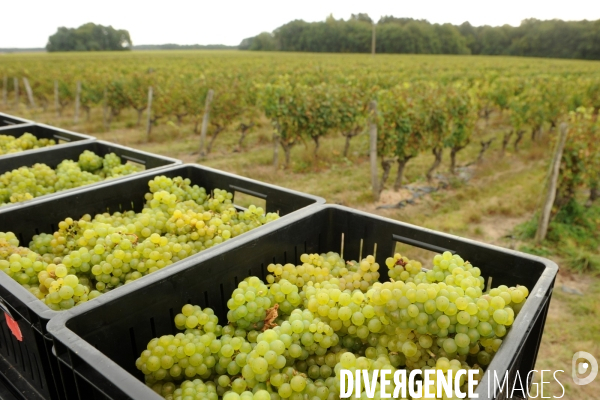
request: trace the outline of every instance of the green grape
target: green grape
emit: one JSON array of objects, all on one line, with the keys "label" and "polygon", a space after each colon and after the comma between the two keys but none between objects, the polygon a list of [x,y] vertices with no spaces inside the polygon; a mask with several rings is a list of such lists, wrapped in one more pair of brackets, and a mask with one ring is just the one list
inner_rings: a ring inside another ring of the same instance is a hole
[{"label": "green grape", "polygon": [[[149,182],[150,192],[145,197],[146,203],[142,212],[127,211],[110,214],[85,215],[77,221],[69,217],[58,223],[58,230],[53,234],[43,233],[33,236],[28,249],[19,247],[14,235],[7,233],[6,256],[0,254],[1,269],[54,310],[70,308],[94,299],[99,295],[156,271],[223,241],[223,237],[233,237],[277,218],[277,214],[265,214],[263,209],[255,207],[242,212],[235,209],[231,202],[233,195],[216,188],[215,197],[209,198],[205,190],[180,177],[170,178],[159,176]],[[25,176],[37,185],[35,179],[51,182],[55,189],[75,187],[88,180],[95,182],[111,175],[109,169],[122,164],[115,154],[105,156],[102,162],[102,172],[98,174],[83,171],[78,163],[68,160],[63,161],[56,169],[57,178],[52,178],[53,171],[39,164],[32,167],[35,173],[24,169],[13,176]],[[215,321],[202,320],[202,315],[176,317],[176,326],[191,329],[201,325],[206,332],[214,332],[219,329]],[[83,153],[79,161],[88,169],[98,167],[98,159],[91,153]],[[263,311],[271,307],[271,296],[255,298]],[[252,314],[262,328],[260,319],[264,316],[256,309]],[[0,198],[5,192],[0,179]],[[297,304],[301,300],[296,290]],[[28,183],[22,183],[19,187],[27,187]],[[72,293],[65,286],[73,288]],[[248,294],[249,300],[255,294]]]},{"label": "green grape", "polygon": [[[423,271],[421,264],[396,255],[385,262],[398,279],[390,282],[377,282],[373,275],[378,267],[374,257],[366,257],[362,261],[347,263],[336,253],[300,255],[301,264],[272,264],[266,267],[272,278],[267,278],[268,285],[256,277],[249,277],[240,282],[227,301],[229,326],[221,327],[214,311],[187,304],[175,318],[175,326],[186,333],[153,339],[137,361],[135,366],[143,372],[149,385],[162,385],[163,378],[180,382],[184,379],[203,380],[200,393],[191,381],[185,381],[176,389],[169,387],[175,398],[198,395],[204,399],[209,387],[212,398],[326,399],[333,398],[340,385],[337,379],[341,369],[418,369],[433,368],[448,372],[472,367],[474,363],[487,366],[501,344],[518,311],[512,299],[514,293],[517,300],[527,289],[500,287],[485,295],[480,271],[459,256],[445,253],[434,258],[433,274]],[[121,267],[114,260],[126,260],[129,246],[119,247],[124,238],[106,226],[100,245],[118,246],[122,251],[109,251],[105,261],[115,268]],[[38,278],[51,293],[52,300],[62,304],[60,293],[64,280],[52,278],[58,266],[54,265],[38,273]],[[163,238],[156,231],[145,236],[152,246],[135,250],[151,260],[159,259],[155,249]],[[157,206],[165,199],[170,204],[172,194],[183,195],[179,189],[160,197]],[[210,206],[218,209],[226,198],[220,193]],[[73,253],[67,266],[82,256]],[[211,226],[219,226],[230,221],[213,221]],[[499,305],[503,300],[505,308],[496,310],[491,304]],[[66,221],[60,229],[69,229],[72,221]],[[16,255],[12,261],[20,270],[21,266]],[[172,214],[178,219],[185,218],[182,212]],[[10,261],[0,267],[10,271]],[[174,230],[185,226],[175,221]],[[158,357],[160,364],[157,370],[156,360],[150,357]],[[178,247],[171,250],[176,253],[183,249]],[[157,200],[154,194],[147,199]],[[87,250],[96,253],[94,246]],[[103,279],[104,271],[97,275]]]}]

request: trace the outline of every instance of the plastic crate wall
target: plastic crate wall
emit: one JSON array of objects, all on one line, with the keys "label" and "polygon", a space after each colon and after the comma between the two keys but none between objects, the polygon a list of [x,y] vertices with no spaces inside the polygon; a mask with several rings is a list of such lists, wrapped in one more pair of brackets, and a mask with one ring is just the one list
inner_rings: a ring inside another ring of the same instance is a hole
[{"label": "plastic crate wall", "polygon": [[[37,163],[43,163],[54,169],[63,161],[67,159],[77,161],[80,154],[87,150],[93,152],[97,155],[102,157],[110,153],[114,153],[121,158],[122,163],[131,162],[143,166],[145,170],[126,176],[132,176],[143,172],[181,164],[180,160],[158,155],[103,141],[90,141],[89,140],[75,142],[68,146],[52,146],[35,153],[29,152],[14,153],[0,158],[0,175],[23,166],[31,166]],[[54,196],[58,193],[72,192],[84,188],[100,185],[108,181],[101,181],[75,188],[38,197],[35,199],[46,199]],[[3,205],[1,210],[4,211],[9,207],[21,207],[25,202]],[[125,177],[111,178],[111,180],[122,179]]]},{"label": "plastic crate wall", "polygon": [[[157,176],[184,177],[210,191],[215,188],[226,189],[235,193],[244,193],[266,200],[266,209],[270,212],[279,212],[283,221],[289,214],[306,207],[324,203],[324,199],[197,165],[179,165],[125,177],[119,180],[107,181],[91,187],[85,187],[58,193],[47,199],[34,199],[18,207],[0,209],[0,231],[13,231],[22,244],[28,244],[33,236],[42,232],[54,232],[59,222],[68,217],[78,218],[87,213],[92,214],[130,210],[141,211],[145,202],[144,195],[148,190],[147,182]],[[0,330],[0,341],[9,342],[8,346],[0,347],[0,357],[4,357],[5,363],[0,362],[0,374],[6,376],[16,372],[30,384],[21,386],[18,390],[32,392],[24,398],[33,398],[36,391],[46,398],[63,399],[74,386],[69,380],[63,382],[60,378],[59,366],[50,351],[51,345],[46,329],[47,321],[64,312],[53,311],[5,274],[0,274],[0,298],[23,331],[27,330],[26,340],[18,343],[14,336]],[[28,354],[32,363],[20,362],[25,357],[20,354]],[[111,296],[121,294],[124,287],[112,291]],[[41,370],[42,380],[37,380],[35,370]],[[0,324],[5,325],[4,315],[0,312]],[[235,242],[250,232],[229,240]],[[219,246],[203,251],[207,253],[216,250]],[[19,348],[20,352],[11,351],[10,348]],[[24,380],[14,381],[21,385]],[[175,268],[174,264],[164,269]],[[265,229],[260,227],[254,230]]]},{"label": "plastic crate wall", "polygon": [[[534,364],[547,311],[548,297],[553,286],[557,268],[552,261],[444,234],[341,207],[324,206],[305,211],[304,216],[256,233],[241,243],[220,248],[218,253],[190,259],[176,270],[162,271],[145,282],[138,282],[128,288],[128,293],[112,300],[110,293],[93,306],[88,304],[72,310],[50,322],[49,330],[56,339],[55,346],[61,362],[68,366],[77,383],[78,393],[74,399],[142,398],[161,399],[142,383],[143,374],[135,368],[135,360],[152,338],[177,332],[173,320],[183,304],[190,303],[213,308],[223,324],[227,310],[226,301],[239,282],[249,276],[265,277],[267,265],[272,262],[283,263],[297,263],[302,253],[321,253],[343,249],[345,259],[358,259],[376,251],[376,258],[381,266],[381,280],[387,280],[386,258],[394,253],[397,243],[401,242],[438,252],[448,250],[457,252],[480,268],[484,277],[493,276],[494,286],[524,284],[531,290],[531,296],[518,316],[503,345],[488,370],[506,371],[527,370]],[[481,398],[486,398],[487,387],[483,382],[478,389]]]}]

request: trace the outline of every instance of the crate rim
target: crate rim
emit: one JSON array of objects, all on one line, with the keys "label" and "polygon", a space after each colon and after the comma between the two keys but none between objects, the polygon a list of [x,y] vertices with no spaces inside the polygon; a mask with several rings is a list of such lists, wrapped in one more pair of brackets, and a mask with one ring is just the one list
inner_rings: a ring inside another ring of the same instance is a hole
[{"label": "crate rim", "polygon": [[[21,123],[34,123],[34,121],[10,114],[2,112],[0,112],[0,117],[6,117],[21,121],[24,121]],[[12,124],[14,125],[9,125],[11,126],[18,125],[16,124]]]},{"label": "crate rim", "polygon": [[61,149],[72,146],[76,144],[86,143],[98,141],[96,137],[63,129],[58,127],[34,122],[33,121],[25,123],[0,127],[0,135],[10,135],[9,130],[23,128],[39,126],[45,129],[50,129],[56,131],[60,134],[63,133],[77,137],[79,138],[66,143],[58,143],[54,146],[42,147],[43,148],[25,150],[20,152],[0,155],[0,159],[6,159],[16,157],[27,154],[36,154],[52,150]]},{"label": "crate rim", "polygon": [[[26,127],[35,126],[39,126],[43,128],[50,129],[76,136],[83,138],[80,140],[97,140],[97,138],[93,136],[73,131],[55,126],[38,122],[32,121],[27,121],[20,124],[8,125],[9,126],[0,127],[5,130],[8,130],[12,128],[20,128],[24,126]],[[56,145],[62,145],[61,143]]]},{"label": "crate rim", "polygon": [[[503,339],[503,344],[495,357],[487,368],[476,391],[482,398],[486,398],[483,392],[487,385],[482,384],[489,380],[489,372],[497,370],[507,371],[525,342],[531,331],[531,320],[537,318],[538,311],[550,298],[552,285],[559,269],[558,265],[552,260],[454,235],[425,228],[362,211],[339,205],[323,204],[295,212],[293,217],[283,221],[279,220],[269,224],[266,228],[235,243],[228,241],[209,254],[201,254],[185,259],[178,267],[168,270],[163,269],[151,274],[143,283],[138,280],[123,286],[119,298],[143,286],[147,286],[177,273],[182,270],[211,258],[218,257],[229,250],[233,246],[246,244],[258,238],[274,232],[284,226],[314,214],[331,209],[349,212],[387,222],[423,230],[441,236],[531,260],[543,264],[545,268],[534,286],[530,291],[527,301],[515,319],[513,326],[528,324],[529,328],[516,331],[512,328]],[[67,321],[104,304],[119,300],[109,293],[98,297],[99,301],[92,304],[87,303],[62,312],[48,322],[47,329],[53,340],[58,340],[79,356],[86,355],[84,362],[88,363],[87,359],[94,356],[97,360],[93,368],[114,382],[118,382],[120,377],[131,375],[120,366],[67,327]],[[155,393],[139,380],[140,385],[148,389],[148,394]],[[126,384],[122,389],[126,393],[130,392]],[[131,394],[139,394],[140,389],[136,392],[135,387]],[[64,362],[57,354],[58,362]]]},{"label": "crate rim", "polygon": [[[63,145],[50,146],[45,148],[35,149],[33,150],[42,150],[45,152],[52,152],[50,153],[58,152],[65,149],[65,147],[75,147],[97,143],[108,146],[114,147],[125,150],[130,150],[140,154],[165,160],[177,165],[184,164],[181,160],[159,154],[149,152],[124,145],[103,140],[99,140],[94,138],[95,139],[88,139],[66,143]],[[17,158],[28,153],[31,150],[25,150],[27,151],[16,153],[12,153],[2,156],[2,160],[10,158]]]},{"label": "crate rim", "polygon": [[[63,198],[80,193],[105,188],[109,189],[114,184],[122,184],[128,181],[163,175],[166,171],[175,171],[186,168],[198,169],[225,175],[250,182],[257,182],[256,180],[195,164],[178,164],[154,169],[112,180],[56,193],[49,197],[38,197],[23,203],[18,203],[18,207],[24,208]],[[4,273],[0,273],[0,285],[7,289],[41,318],[51,320],[66,311],[53,311],[21,285]],[[298,196],[314,200],[314,204],[306,206],[307,209],[321,205],[325,202],[324,198],[300,192],[275,185],[259,182],[263,186],[290,192]],[[240,240],[244,240],[246,235],[256,234],[255,229],[228,240],[207,250],[211,253],[224,246],[236,245]],[[259,227],[260,231],[271,225],[287,224],[288,219],[293,218],[300,213],[302,215],[304,207],[286,215],[281,218]],[[142,277],[145,279],[166,269],[185,267],[191,258],[196,259],[207,251],[203,251],[180,261],[168,267]],[[112,293],[116,290],[119,294],[127,292],[122,291],[138,281],[137,280],[129,284],[124,285],[92,300],[93,304],[107,294]],[[14,207],[0,207],[0,219],[3,213],[12,211]],[[0,303],[9,303],[4,299],[0,296]],[[15,311],[23,320],[27,318]],[[32,327],[39,331],[38,327]]]},{"label": "crate rim", "polygon": [[[314,195],[257,180],[217,169],[194,163],[180,163],[173,165],[165,166],[159,169],[154,169],[118,178],[118,183],[126,182],[130,180],[137,179],[147,176],[159,176],[165,172],[170,172],[177,169],[192,168],[203,170],[250,182],[254,182],[258,183],[262,186],[271,188],[272,189],[283,190],[298,196],[313,200],[316,203],[310,206],[325,204],[325,199],[319,196]],[[61,198],[83,191],[90,189],[95,189],[104,188],[107,186],[111,186],[113,182],[117,183],[116,179],[99,182],[92,187],[88,186],[81,187],[55,193],[52,199]],[[41,203],[51,199],[39,197],[26,201],[27,206]],[[0,216],[4,211],[5,207],[0,207]],[[295,214],[301,210],[297,210],[287,215]],[[151,152],[147,154],[153,155]],[[97,140],[95,142],[102,142]]]},{"label": "crate rim", "polygon": [[[108,146],[126,151],[132,151],[143,156],[157,158],[170,163],[169,164],[153,168],[127,175],[108,179],[69,189],[58,191],[60,192],[51,193],[31,199],[15,203],[7,204],[0,206],[0,211],[3,212],[17,208],[33,202],[36,200],[45,200],[53,198],[59,194],[72,194],[80,189],[95,188],[102,184],[109,182],[117,182],[130,175],[139,176],[144,173],[153,171],[155,172],[176,165],[182,165],[182,161],[174,158],[148,152],[102,140],[82,140],[69,143],[65,146],[52,146],[48,148],[40,149],[35,150],[43,150],[38,153],[57,153],[66,149],[64,148],[83,147],[97,143],[103,145]],[[20,152],[1,157],[0,161],[10,159],[17,159],[22,156],[24,152]],[[0,171],[1,174],[11,171]],[[24,166],[31,166],[29,165],[21,165]],[[26,153],[28,156],[30,153]]]},{"label": "crate rim", "polygon": [[3,134],[4,131],[9,130],[15,128],[19,128],[23,127],[32,126],[36,124],[32,122],[21,122],[23,123],[19,123],[10,125],[0,126],[0,134]]}]

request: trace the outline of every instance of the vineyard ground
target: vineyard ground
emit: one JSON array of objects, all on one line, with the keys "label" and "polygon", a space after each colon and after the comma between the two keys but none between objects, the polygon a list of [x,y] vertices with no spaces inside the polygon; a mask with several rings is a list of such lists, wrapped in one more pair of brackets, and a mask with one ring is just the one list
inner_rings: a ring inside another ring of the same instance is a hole
[{"label": "vineyard ground", "polygon": [[[402,221],[518,250],[522,243],[513,236],[514,228],[532,217],[540,203],[550,149],[525,139],[518,154],[511,148],[500,158],[501,134],[506,129],[500,116],[494,115],[486,126],[480,121],[480,132],[470,145],[458,155],[459,166],[471,163],[477,158],[480,140],[496,137],[482,163],[470,166],[466,171],[467,181],[453,177],[448,173],[449,155],[445,152],[443,165],[437,171],[449,187],[424,196],[402,208],[381,209],[410,197],[410,192],[404,188],[397,192],[390,189],[395,178],[394,168],[379,203],[372,203],[369,179],[368,138],[365,133],[353,139],[349,158],[342,157],[344,138],[332,135],[323,139],[317,160],[313,156],[314,143],[299,144],[292,150],[292,165],[288,170],[272,167],[273,147],[271,141],[272,127],[265,119],[247,137],[243,152],[236,151],[239,133],[233,129],[224,132],[217,138],[213,151],[201,164],[263,181],[322,196],[330,203],[342,204]],[[570,379],[572,354],[581,350],[600,355],[600,277],[589,274],[579,274],[562,268],[557,279],[536,368],[540,370],[561,369],[566,372],[556,375],[565,387],[565,399],[595,399],[600,389],[600,378],[586,386],[575,386]],[[188,162],[198,162],[199,135],[194,133],[191,121],[180,126],[171,121],[154,128],[150,142],[146,137],[144,129],[135,127],[136,115],[125,112],[113,124],[110,132],[103,132],[101,109],[92,110],[91,120],[73,124],[73,114],[67,112],[58,119],[53,112],[33,113],[23,106],[20,110],[10,109],[1,111],[30,118],[143,150],[178,158]],[[434,159],[432,155],[424,154],[410,161],[406,169],[404,183],[416,187],[436,186],[439,180],[430,185],[422,178]],[[429,253],[415,249],[399,248],[402,253],[421,260],[431,259]],[[556,384],[551,384],[544,391],[544,396],[560,396],[563,390]],[[280,162],[284,154],[280,149]],[[561,259],[554,259],[561,265]]]}]

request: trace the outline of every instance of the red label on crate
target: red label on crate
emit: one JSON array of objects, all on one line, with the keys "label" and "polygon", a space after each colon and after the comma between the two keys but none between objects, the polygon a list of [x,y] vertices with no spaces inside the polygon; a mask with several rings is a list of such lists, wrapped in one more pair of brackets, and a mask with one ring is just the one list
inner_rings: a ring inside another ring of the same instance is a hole
[{"label": "red label on crate", "polygon": [[18,341],[22,341],[23,337],[17,322],[9,315],[6,313],[4,313],[7,325],[12,333],[17,339]]}]

